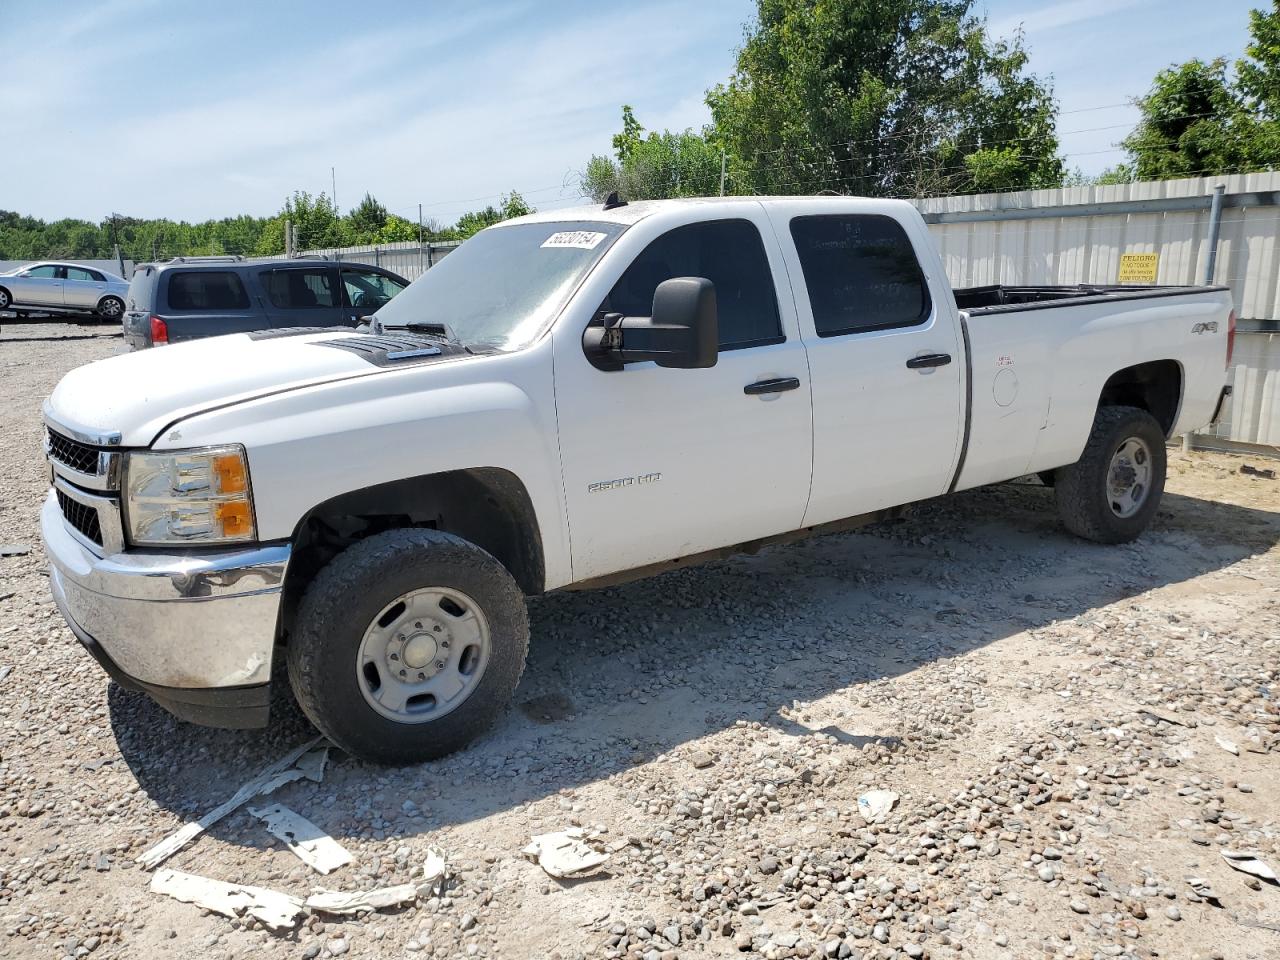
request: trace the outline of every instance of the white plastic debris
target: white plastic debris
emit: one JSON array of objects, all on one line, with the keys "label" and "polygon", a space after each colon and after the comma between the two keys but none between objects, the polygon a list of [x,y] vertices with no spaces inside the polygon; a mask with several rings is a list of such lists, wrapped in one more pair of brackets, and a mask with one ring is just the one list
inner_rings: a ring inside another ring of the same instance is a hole
[{"label": "white plastic debris", "polygon": [[[228,800],[212,810],[199,820],[185,825],[140,855],[136,861],[146,869],[152,869],[191,843],[209,827],[257,796],[268,794],[286,784],[304,777],[318,781],[322,778],[328,745],[316,749],[324,739],[319,736],[291,751],[246,783]],[[319,756],[311,755],[313,749]]]},{"label": "white plastic debris", "polygon": [[351,862],[351,855],[335,840],[309,820],[279,803],[260,808],[249,807],[249,812],[263,821],[266,828],[272,835],[283,841],[294,854],[305,863],[321,874],[327,874]]},{"label": "white plastic debris", "polygon": [[899,800],[899,795],[895,792],[888,790],[874,790],[859,796],[857,803],[859,813],[868,824],[878,823],[883,821]]},{"label": "white plastic debris", "polygon": [[447,864],[443,851],[436,847],[429,847],[423,869],[423,876],[417,887],[419,896],[426,897],[442,894],[444,884],[447,878]]},{"label": "white plastic debris", "polygon": [[418,895],[418,885],[409,883],[366,891],[343,892],[339,891],[320,891],[308,897],[303,904],[307,909],[328,914],[351,915],[413,903]]},{"label": "white plastic debris", "polygon": [[154,873],[150,886],[152,892],[166,895],[183,902],[187,902],[231,918],[247,913],[275,932],[295,929],[305,912],[302,900],[280,892],[253,886],[229,883],[169,869]]},{"label": "white plastic debris", "polygon": [[1234,755],[1239,755],[1239,749],[1237,744],[1220,736],[1215,736],[1215,742],[1220,748]]},{"label": "white plastic debris", "polygon": [[1224,850],[1220,851],[1223,858],[1229,866],[1236,870],[1241,871],[1274,883],[1280,882],[1274,869],[1254,853],[1241,851]]},{"label": "white plastic debris", "polygon": [[609,855],[595,850],[584,842],[584,831],[580,828],[571,828],[560,832],[535,836],[522,852],[526,857],[538,863],[546,873],[555,878],[572,879],[589,875],[595,872],[609,860]]}]

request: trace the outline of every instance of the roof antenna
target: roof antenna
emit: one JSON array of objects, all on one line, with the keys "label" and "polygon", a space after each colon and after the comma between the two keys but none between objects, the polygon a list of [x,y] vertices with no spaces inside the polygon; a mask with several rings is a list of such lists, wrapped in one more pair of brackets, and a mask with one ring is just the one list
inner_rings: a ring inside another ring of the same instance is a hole
[{"label": "roof antenna", "polygon": [[620,200],[616,189],[608,195],[603,206],[603,210],[608,210],[627,205],[627,201]]}]

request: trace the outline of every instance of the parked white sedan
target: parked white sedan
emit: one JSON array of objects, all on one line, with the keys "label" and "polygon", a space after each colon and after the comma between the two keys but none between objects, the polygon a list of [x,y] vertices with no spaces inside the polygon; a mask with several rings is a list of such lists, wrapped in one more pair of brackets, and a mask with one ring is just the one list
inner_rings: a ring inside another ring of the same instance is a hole
[{"label": "parked white sedan", "polygon": [[12,309],[30,309],[57,312],[90,312],[108,321],[119,320],[123,313],[128,282],[113,274],[84,265],[60,262],[38,262],[0,275],[0,311]]}]

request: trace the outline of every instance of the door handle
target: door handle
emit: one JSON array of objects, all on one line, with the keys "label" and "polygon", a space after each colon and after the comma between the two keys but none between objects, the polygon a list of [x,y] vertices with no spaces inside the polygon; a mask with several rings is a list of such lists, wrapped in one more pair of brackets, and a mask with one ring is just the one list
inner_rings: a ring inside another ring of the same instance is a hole
[{"label": "door handle", "polygon": [[952,359],[950,354],[938,353],[940,354],[930,354],[914,357],[906,361],[907,368],[912,369],[930,368],[944,366],[951,363]]},{"label": "door handle", "polygon": [[758,395],[779,393],[797,389],[800,385],[800,379],[792,377],[765,379],[744,386],[744,394],[753,396]]}]

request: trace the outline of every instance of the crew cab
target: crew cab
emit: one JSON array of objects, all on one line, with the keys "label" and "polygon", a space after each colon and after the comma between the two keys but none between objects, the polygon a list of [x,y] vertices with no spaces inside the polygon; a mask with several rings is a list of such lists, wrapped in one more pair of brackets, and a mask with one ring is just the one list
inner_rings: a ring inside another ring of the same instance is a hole
[{"label": "crew cab", "polygon": [[529,636],[525,596],[619,581],[735,550],[887,518],[915,501],[1035,473],[1054,486],[1058,511],[1069,532],[1106,544],[1133,540],[1150,524],[1164,488],[1166,439],[1209,423],[1220,405],[1234,321],[1226,288],[985,287],[952,292],[921,216],[906,202],[835,196],[623,202],[525,216],[482,231],[375,313],[371,331],[293,329],[239,334],[107,359],[69,372],[44,406],[53,487],[41,515],[54,597],[76,636],[123,686],[143,690],[180,717],[217,726],[265,726],[273,664],[284,657],[296,699],[321,732],[355,755],[386,763],[416,762],[460,748],[504,709],[521,677]]}]

